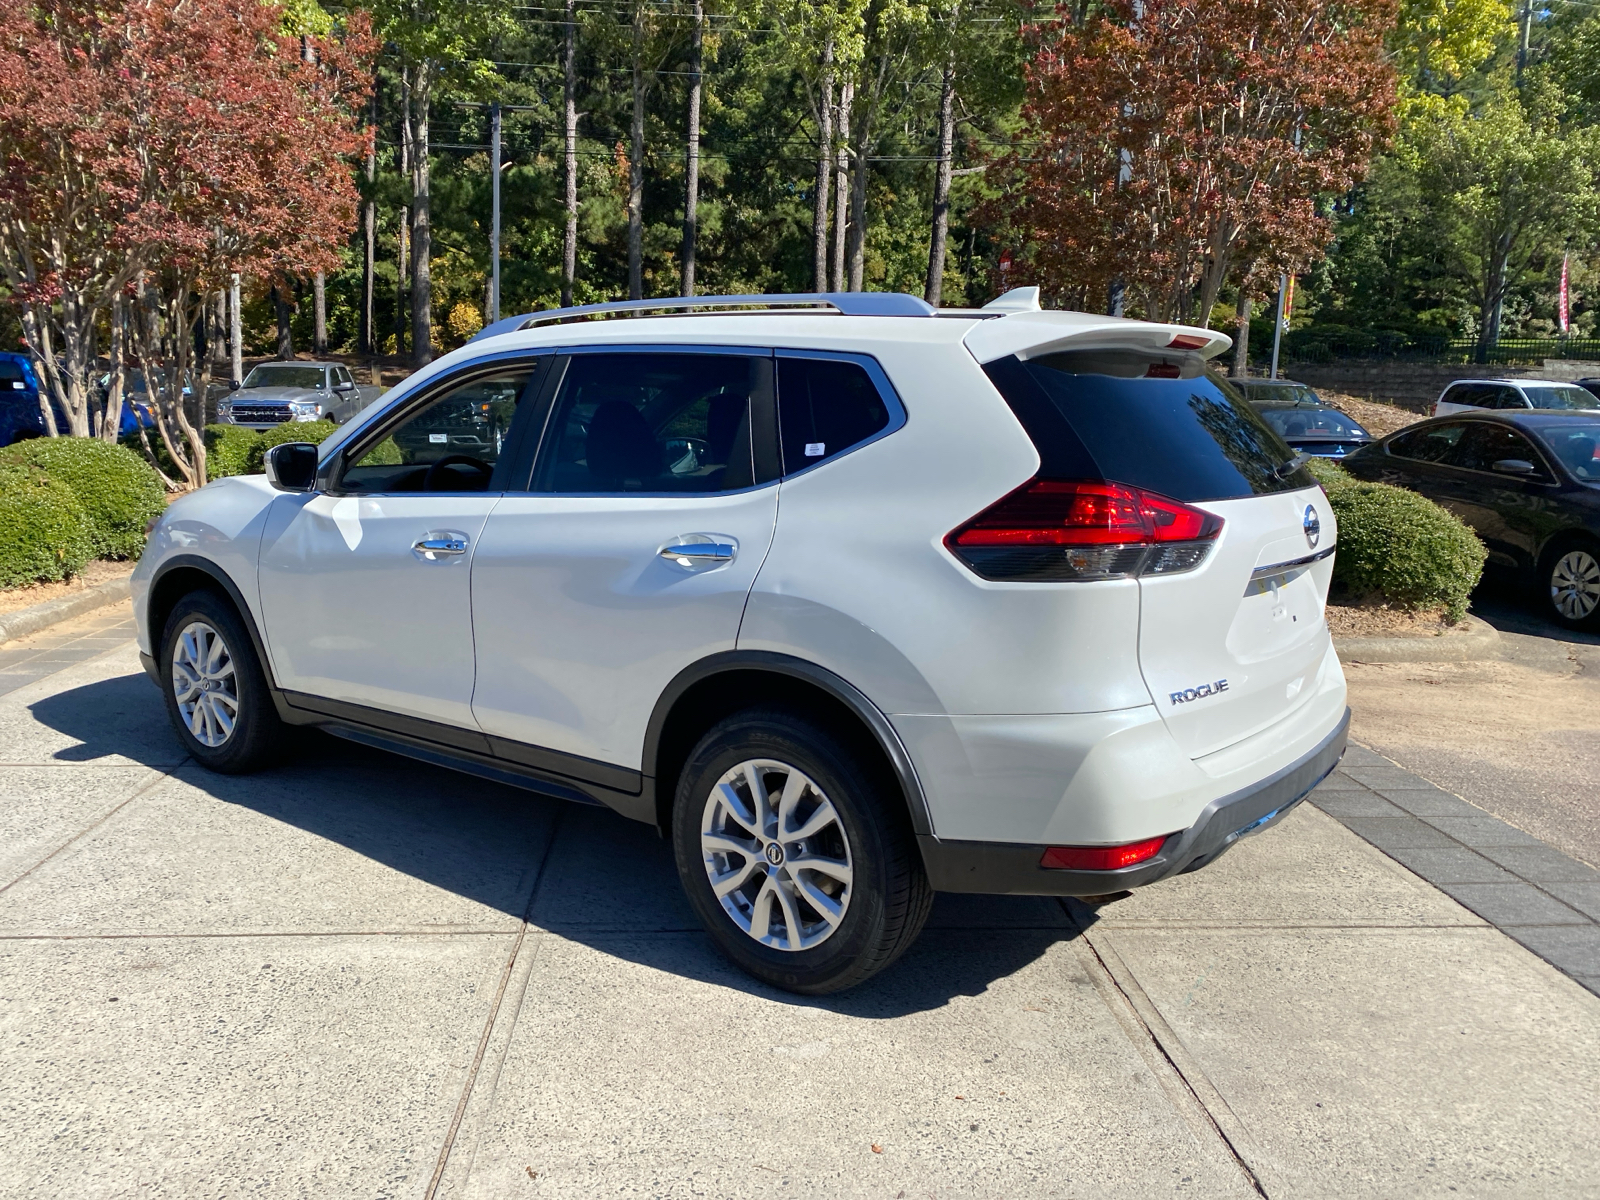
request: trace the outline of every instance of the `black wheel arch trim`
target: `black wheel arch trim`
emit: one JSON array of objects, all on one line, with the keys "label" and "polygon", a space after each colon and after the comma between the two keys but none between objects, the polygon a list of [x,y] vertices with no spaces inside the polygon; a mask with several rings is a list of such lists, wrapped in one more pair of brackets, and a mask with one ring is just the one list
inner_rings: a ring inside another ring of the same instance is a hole
[{"label": "black wheel arch trim", "polygon": [[[164,560],[152,576],[146,595],[146,618],[152,649],[159,653],[165,622],[159,630],[149,619],[151,603],[159,592],[164,579],[179,569],[193,569],[203,573],[222,589],[237,611],[243,623],[263,672],[267,687],[281,716],[286,708],[281,691],[275,681],[265,642],[257,625],[254,614],[238,585],[226,571],[210,560],[198,555],[180,554]],[[156,659],[154,678],[159,682],[160,664]]]},{"label": "black wheel arch trim", "polygon": [[754,670],[786,675],[816,687],[849,709],[865,725],[885,755],[903,793],[914,832],[920,837],[932,835],[932,825],[926,796],[910,755],[886,714],[858,688],[834,672],[801,658],[773,651],[737,650],[716,653],[691,664],[672,679],[659,697],[647,725],[642,757],[645,776],[657,780],[662,732],[676,703],[693,687],[720,674]]}]

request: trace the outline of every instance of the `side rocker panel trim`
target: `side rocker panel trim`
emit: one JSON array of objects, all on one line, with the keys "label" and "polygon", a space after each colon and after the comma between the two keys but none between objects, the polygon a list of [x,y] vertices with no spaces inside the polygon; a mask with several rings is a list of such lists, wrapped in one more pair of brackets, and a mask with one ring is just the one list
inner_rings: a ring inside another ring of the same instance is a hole
[{"label": "side rocker panel trim", "polygon": [[717,675],[740,670],[761,670],[787,675],[816,686],[850,709],[869,728],[891,765],[902,789],[914,831],[920,837],[933,835],[929,806],[914,765],[900,737],[884,713],[861,691],[835,673],[802,659],[772,651],[734,650],[711,655],[687,667],[669,683],[656,703],[646,730],[642,761],[647,777],[657,780],[661,733],[675,704],[691,687]]}]

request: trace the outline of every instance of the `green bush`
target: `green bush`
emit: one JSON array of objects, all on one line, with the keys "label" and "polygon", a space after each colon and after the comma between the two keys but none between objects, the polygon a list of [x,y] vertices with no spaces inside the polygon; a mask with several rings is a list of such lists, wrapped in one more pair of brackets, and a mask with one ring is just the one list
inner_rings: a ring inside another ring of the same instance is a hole
[{"label": "green bush", "polygon": [[1473,532],[1456,517],[1425,497],[1401,488],[1353,479],[1336,465],[1313,461],[1312,471],[1322,483],[1338,522],[1338,543],[1332,583],[1357,599],[1379,599],[1405,608],[1443,607],[1452,622],[1465,616],[1469,595],[1480,579],[1487,551]]},{"label": "green bush", "polygon": [[300,442],[320,443],[339,429],[336,424],[326,419],[312,422],[284,424],[261,432],[249,450],[247,473],[254,474],[264,472],[264,455],[267,450],[277,445]]},{"label": "green bush", "polygon": [[93,557],[109,559],[137,558],[143,551],[146,525],[165,510],[165,490],[157,474],[139,455],[123,447],[86,437],[35,438],[0,450],[0,465],[33,465],[74,492],[88,519]]},{"label": "green bush", "polygon": [[0,466],[0,587],[10,588],[40,581],[62,580],[77,574],[95,553],[90,521],[81,502],[70,487],[30,464],[7,463]]},{"label": "green bush", "polygon": [[207,452],[207,480],[248,473],[250,454],[261,436],[255,431],[242,426],[223,424],[213,424],[205,427],[203,437]]}]

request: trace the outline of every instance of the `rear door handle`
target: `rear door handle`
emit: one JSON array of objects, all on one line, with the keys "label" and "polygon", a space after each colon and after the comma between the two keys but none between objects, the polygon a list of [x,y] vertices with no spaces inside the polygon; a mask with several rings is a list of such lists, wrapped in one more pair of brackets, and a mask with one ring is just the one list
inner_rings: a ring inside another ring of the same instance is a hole
[{"label": "rear door handle", "polygon": [[464,554],[469,546],[466,537],[446,536],[429,536],[418,540],[413,545],[412,549],[427,559],[432,560],[442,556],[451,556]]},{"label": "rear door handle", "polygon": [[658,552],[659,556],[682,564],[732,561],[736,554],[736,546],[727,543],[706,542],[702,543],[675,544],[662,547]]}]

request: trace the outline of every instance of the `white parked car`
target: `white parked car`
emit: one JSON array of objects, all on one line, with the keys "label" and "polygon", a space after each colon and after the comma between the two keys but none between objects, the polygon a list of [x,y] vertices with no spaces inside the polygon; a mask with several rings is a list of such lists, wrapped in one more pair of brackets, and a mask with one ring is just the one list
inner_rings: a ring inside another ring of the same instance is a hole
[{"label": "white parked car", "polygon": [[1447,386],[1431,409],[1430,416],[1441,416],[1486,409],[1523,410],[1600,410],[1600,399],[1586,389],[1570,382],[1530,379],[1457,380]]},{"label": "white parked car", "polygon": [[133,577],[141,650],[188,752],[211,769],[237,773],[270,764],[285,726],[305,725],[557,797],[603,804],[667,834],[687,896],[729,957],[775,986],[816,994],[854,985],[893,961],[917,936],[936,891],[1102,897],[1207,865],[1241,836],[1273,824],[1337,764],[1346,742],[1345,684],[1323,615],[1337,531],[1327,497],[1275,433],[1206,364],[1229,340],[1213,331],[1038,309],[1035,296],[1009,294],[986,309],[936,312],[911,296],[852,294],[623,303],[508,319],[415,375],[319,447],[286,444],[269,452],[266,476],[224,478],[170,505]]}]

